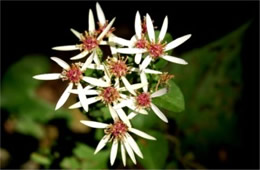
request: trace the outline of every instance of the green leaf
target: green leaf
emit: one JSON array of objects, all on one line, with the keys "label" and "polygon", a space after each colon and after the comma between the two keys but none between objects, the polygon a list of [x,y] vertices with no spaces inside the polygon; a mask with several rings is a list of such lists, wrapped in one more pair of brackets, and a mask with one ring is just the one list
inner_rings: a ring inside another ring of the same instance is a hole
[{"label": "green leaf", "polygon": [[37,153],[32,153],[31,155],[31,159],[36,162],[42,165],[50,165],[51,164],[51,160],[47,157],[39,154]]},{"label": "green leaf", "polygon": [[180,89],[175,83],[173,80],[169,80],[169,91],[164,95],[160,97],[155,98],[151,101],[155,104],[160,107],[165,109],[169,111],[176,112],[180,112],[184,111],[185,108],[184,97],[181,90]]},{"label": "green leaf", "polygon": [[75,168],[79,169],[81,166],[79,161],[74,157],[66,157],[61,161],[60,166],[60,167],[66,169],[64,168],[69,169],[77,169]]},{"label": "green leaf", "polygon": [[168,143],[165,137],[159,132],[158,132],[152,131],[154,132],[148,132],[148,133],[156,138],[156,141],[152,141],[143,139],[139,139],[138,141],[138,145],[139,145],[144,157],[143,159],[138,158],[139,162],[143,165],[144,168],[149,169],[164,169],[168,155]]},{"label": "green leaf", "polygon": [[97,169],[97,168],[101,169],[107,168],[107,163],[109,156],[109,151],[104,151],[104,150],[99,152],[98,154],[94,155],[94,149],[86,145],[81,143],[77,143],[75,150],[74,148],[73,151],[74,155],[81,160],[82,160],[81,168],[92,169]]}]

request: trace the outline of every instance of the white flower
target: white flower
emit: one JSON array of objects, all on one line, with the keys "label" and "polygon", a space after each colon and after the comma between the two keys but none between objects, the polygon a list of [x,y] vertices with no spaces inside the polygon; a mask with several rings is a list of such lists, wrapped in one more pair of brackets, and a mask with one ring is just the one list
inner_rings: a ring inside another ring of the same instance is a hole
[{"label": "white flower", "polygon": [[138,155],[141,158],[143,158],[143,155],[139,147],[133,138],[129,133],[130,132],[135,134],[146,139],[152,140],[156,140],[155,138],[141,131],[134,128],[130,127],[124,122],[120,120],[116,115],[115,117],[113,117],[114,122],[113,124],[109,124],[92,121],[81,120],[80,122],[87,126],[94,128],[104,129],[105,134],[98,144],[94,153],[95,154],[99,152],[108,142],[112,142],[112,145],[110,155],[110,162],[111,166],[114,164],[117,154],[119,143],[121,144],[121,154],[124,167],[125,165],[126,167],[126,156],[125,149],[127,152],[134,164],[136,164],[136,159],[134,153]]},{"label": "white flower", "polygon": [[81,42],[81,44],[77,45],[70,45],[54,47],[51,49],[62,51],[67,51],[78,50],[82,51],[82,52],[75,56],[71,58],[71,60],[75,60],[83,58],[88,54],[93,53],[89,57],[92,63],[92,59],[98,66],[100,63],[98,56],[97,50],[99,47],[99,45],[104,45],[108,44],[104,41],[102,41],[110,29],[115,20],[115,18],[108,24],[103,28],[101,32],[97,31],[95,28],[95,23],[93,13],[91,9],[89,11],[89,29],[83,34],[82,34],[77,31],[73,29],[71,29],[71,30],[76,37],[78,37]]},{"label": "white flower", "polygon": [[167,117],[163,114],[157,106],[152,103],[152,99],[163,95],[167,93],[167,89],[165,88],[163,88],[151,94],[149,92],[145,91],[142,93],[133,97],[131,97],[127,100],[123,100],[122,102],[117,105],[114,106],[114,110],[121,109],[126,106],[132,110],[135,111],[133,112],[131,112],[128,116],[129,119],[131,119],[137,115],[135,112],[144,114],[148,114],[146,110],[145,109],[151,108],[158,117],[162,120],[167,123],[168,121]]},{"label": "white flower", "polygon": [[[168,25],[168,17],[166,16],[163,22],[163,24],[158,38],[156,41],[155,36],[154,27],[151,19],[149,15],[150,14],[146,14],[146,23],[149,40],[146,46],[145,50],[138,48],[121,48],[117,49],[118,54],[119,53],[126,54],[133,54],[148,53],[148,54],[140,66],[141,70],[146,68],[150,63],[153,60],[155,60],[159,58],[162,58],[166,60],[174,63],[183,64],[187,64],[187,62],[183,59],[172,56],[168,56],[166,52],[180,45],[190,38],[191,34],[186,35],[176,39],[169,43],[162,43],[163,40],[166,34]],[[138,34],[140,35],[140,30]],[[139,59],[135,59],[138,60],[139,62]]]},{"label": "white flower", "polygon": [[54,61],[63,68],[63,69],[62,73],[50,73],[37,75],[33,76],[34,79],[43,80],[55,80],[57,79],[68,80],[70,81],[68,86],[65,90],[60,98],[57,103],[55,109],[56,110],[63,106],[66,101],[68,98],[73,87],[74,83],[77,87],[78,96],[83,107],[85,111],[88,111],[87,99],[85,95],[84,94],[83,88],[80,82],[82,80],[83,80],[94,86],[105,87],[109,85],[109,84],[99,79],[94,78],[85,76],[83,74],[86,69],[89,68],[89,60],[86,61],[83,65],[79,63],[74,63],[70,66],[64,61],[56,57],[52,57],[50,58]]}]

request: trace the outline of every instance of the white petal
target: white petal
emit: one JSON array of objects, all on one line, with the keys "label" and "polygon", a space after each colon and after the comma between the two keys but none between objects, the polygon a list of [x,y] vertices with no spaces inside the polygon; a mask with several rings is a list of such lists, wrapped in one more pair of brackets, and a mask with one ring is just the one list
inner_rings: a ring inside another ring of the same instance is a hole
[{"label": "white petal", "polygon": [[33,76],[34,79],[43,80],[55,80],[60,79],[61,74],[59,73],[48,73],[46,74],[41,74]]},{"label": "white petal", "polygon": [[108,105],[111,116],[115,122],[116,121],[119,119],[119,118],[117,113],[111,105],[110,104]]},{"label": "white petal", "polygon": [[67,70],[71,69],[70,68],[69,64],[68,64],[64,61],[59,58],[55,57],[51,57],[52,60],[54,61],[64,69]]},{"label": "white petal", "polygon": [[105,135],[100,141],[97,146],[95,151],[94,154],[98,153],[107,143],[110,138],[111,135]]},{"label": "white petal", "polygon": [[126,133],[125,135],[126,139],[133,150],[139,157],[143,158],[143,156],[142,152],[141,152],[139,147],[135,141],[129,133]]},{"label": "white petal", "polygon": [[93,51],[94,55],[94,58],[93,58],[96,65],[99,66],[101,65],[99,64],[101,64],[98,56],[96,52],[97,51]]},{"label": "white petal", "polygon": [[161,28],[158,40],[159,42],[163,41],[164,38],[166,34],[168,26],[168,17],[166,16],[163,22],[162,28]]},{"label": "white petal", "polygon": [[151,98],[153,98],[161,96],[167,93],[167,88],[162,88],[164,89],[161,89],[151,94]]},{"label": "white petal", "polygon": [[100,41],[99,45],[109,45],[107,41]]},{"label": "white petal", "polygon": [[136,94],[131,86],[131,85],[127,79],[123,76],[124,77],[121,77],[122,80],[124,85],[125,85],[126,88],[131,94],[136,95]]},{"label": "white petal", "polygon": [[120,87],[120,84],[118,76],[117,78],[116,76],[115,81],[114,87],[117,89],[121,88]]},{"label": "white petal", "polygon": [[156,140],[157,139],[153,137],[144,132],[141,131],[134,128],[129,128],[129,131],[137,135],[146,139],[152,140]]},{"label": "white petal", "polygon": [[74,109],[82,107],[81,102],[78,102],[74,104],[69,107],[69,109]]},{"label": "white petal", "polygon": [[100,92],[97,90],[90,90],[85,88],[84,90],[84,94],[87,95],[99,95]]},{"label": "white petal", "polygon": [[79,83],[78,84],[78,88],[77,86],[78,91],[78,95],[80,102],[83,107],[83,108],[87,113],[88,111],[88,107],[87,98],[85,94],[84,93],[82,85]]},{"label": "white petal", "polygon": [[100,79],[95,78],[91,77],[84,76],[82,79],[90,84],[91,84],[95,86],[102,87],[106,87],[110,86],[110,84]]},{"label": "white petal", "polygon": [[100,70],[104,70],[104,66],[102,65],[97,66],[96,64],[89,64],[87,67],[87,68]]},{"label": "white petal", "polygon": [[91,53],[91,54],[86,60],[81,69],[81,71],[85,71],[89,65],[89,63],[90,65],[93,60],[93,57],[94,53]]},{"label": "white petal", "polygon": [[130,39],[130,43],[129,48],[132,47],[134,47],[136,44],[137,40],[137,36],[136,35],[132,36],[132,38]]},{"label": "white petal", "polygon": [[69,83],[68,87],[66,88],[59,100],[56,105],[55,110],[56,110],[63,106],[63,105],[66,101],[68,98],[70,94],[71,93],[69,93],[73,86],[73,83]]},{"label": "white petal", "polygon": [[[146,84],[141,83],[137,83],[132,85],[131,84],[132,89],[137,90],[135,89],[139,89],[145,86]],[[122,88],[118,89],[118,91],[124,91],[128,90],[124,87],[120,87]]]},{"label": "white petal", "polygon": [[138,64],[140,63],[142,58],[142,54],[138,53],[135,55],[135,63]]},{"label": "white petal", "polygon": [[141,19],[139,11],[137,11],[135,18],[135,32],[138,39],[141,39],[142,30]]},{"label": "white petal", "polygon": [[124,110],[120,108],[115,111],[119,114],[118,115],[123,122],[130,128],[131,126],[130,122],[127,116],[126,117],[126,113],[123,111]]},{"label": "white petal", "polygon": [[166,55],[162,56],[161,57],[166,60],[171,62],[185,65],[188,64],[186,61],[180,58],[175,57]]},{"label": "white petal", "polygon": [[168,123],[168,119],[167,118],[159,109],[159,108],[152,103],[151,102],[151,107],[155,114],[162,120],[167,123]]},{"label": "white petal", "polygon": [[125,148],[123,143],[121,140],[121,154],[124,167],[125,165],[126,167],[126,157]]},{"label": "white petal", "polygon": [[113,142],[110,154],[110,159],[111,167],[113,165],[116,158],[118,147],[118,141],[116,137],[113,141]]},{"label": "white petal", "polygon": [[150,14],[146,14],[146,23],[148,35],[151,42],[155,42],[155,36],[153,23],[149,15]]},{"label": "white petal", "polygon": [[96,5],[96,9],[99,22],[103,27],[106,23],[106,21],[105,16],[101,7],[99,3],[97,1]]},{"label": "white petal", "polygon": [[81,123],[87,126],[94,128],[99,128],[103,129],[107,127],[109,125],[107,124],[93,121],[81,120],[80,121]]},{"label": "white petal", "polygon": [[123,140],[124,147],[125,147],[127,152],[134,164],[136,164],[136,160],[133,152],[131,148],[126,140]]},{"label": "white petal", "polygon": [[122,108],[128,105],[129,100],[122,100],[121,102],[113,106],[114,109],[116,110],[120,108]]},{"label": "white petal", "polygon": [[118,53],[125,54],[135,54],[139,53],[140,54],[148,51],[146,49],[134,48],[118,48],[117,51]]},{"label": "white petal", "polygon": [[99,41],[103,39],[103,38],[107,33],[110,29],[115,20],[115,18],[112,19],[112,20],[106,27],[98,37],[97,40]]},{"label": "white petal", "polygon": [[110,49],[112,56],[117,56],[117,48],[114,46],[110,45]]},{"label": "white petal", "polygon": [[77,50],[80,48],[75,45],[66,45],[64,46],[57,46],[52,48],[53,50],[64,51],[70,51]]},{"label": "white petal", "polygon": [[140,70],[146,69],[146,68],[150,63],[152,59],[152,56],[151,58],[148,54],[148,56],[145,57],[147,58],[145,58],[140,66]]},{"label": "white petal", "polygon": [[111,35],[109,39],[109,42],[112,42],[122,46],[129,46],[131,42],[128,40],[118,37],[114,35]]},{"label": "white petal", "polygon": [[174,40],[166,45],[164,51],[167,51],[172,49],[180,45],[190,38],[191,36],[191,34],[189,34],[184,36],[183,36]]},{"label": "white petal", "polygon": [[81,40],[81,34],[77,31],[76,30],[71,28],[70,31],[71,29],[71,31],[77,38]]},{"label": "white petal", "polygon": [[132,112],[128,115],[128,119],[130,120],[134,118],[137,114],[138,113]]},{"label": "white petal", "polygon": [[75,60],[83,58],[89,53],[88,51],[84,50],[84,51],[75,56],[70,58],[71,60]]},{"label": "white petal", "polygon": [[89,9],[89,26],[88,24],[89,28],[89,32],[93,34],[95,30],[95,23],[93,13],[91,9]]},{"label": "white petal", "polygon": [[146,75],[144,71],[143,70],[140,74],[141,83],[144,84],[143,89],[144,92],[147,92],[148,90],[148,81]]},{"label": "white petal", "polygon": [[96,96],[95,97],[91,97],[86,100],[88,101],[86,101],[88,105],[91,104],[95,103],[96,102],[101,100],[101,98]]},{"label": "white petal", "polygon": [[148,74],[162,74],[162,72],[160,71],[149,69],[145,68],[147,69],[144,69],[144,72]]}]

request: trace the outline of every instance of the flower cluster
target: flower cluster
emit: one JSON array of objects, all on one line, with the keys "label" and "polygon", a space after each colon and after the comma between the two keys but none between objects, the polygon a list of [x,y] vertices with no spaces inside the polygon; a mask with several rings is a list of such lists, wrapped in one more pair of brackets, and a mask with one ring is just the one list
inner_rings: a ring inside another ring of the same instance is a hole
[{"label": "flower cluster", "polygon": [[[178,46],[190,38],[190,34],[179,38],[169,43],[165,42],[164,39],[167,32],[168,22],[167,15],[164,20],[158,37],[156,37],[153,22],[147,13],[142,22],[138,10],[135,18],[135,35],[129,40],[117,36],[112,32],[116,29],[112,27],[115,17],[111,21],[107,21],[99,3],[96,3],[96,7],[98,22],[96,27],[93,12],[89,8],[88,21],[88,30],[81,33],[73,29],[70,30],[79,40],[79,44],[53,47],[53,50],[64,51],[80,51],[77,55],[71,57],[72,61],[86,58],[84,62],[75,62],[70,65],[61,59],[56,57],[51,57],[52,60],[62,67],[61,73],[52,73],[36,75],[33,78],[41,80],[51,80],[60,79],[69,84],[58,101],[55,110],[61,108],[65,103],[71,94],[77,94],[80,101],[68,107],[71,109],[83,108],[85,112],[89,112],[93,103],[101,102],[108,107],[113,121],[109,124],[87,120],[81,120],[80,122],[87,126],[94,128],[100,128],[104,129],[104,136],[98,144],[94,154],[100,151],[108,142],[112,142],[110,161],[112,166],[116,158],[119,142],[124,167],[126,164],[126,151],[132,161],[136,164],[135,154],[143,158],[142,152],[133,138],[130,134],[130,132],[148,140],[156,140],[155,138],[137,129],[133,128],[130,121],[139,114],[147,115],[151,109],[161,120],[167,123],[168,119],[153,102],[153,98],[159,97],[167,93],[167,88],[157,85],[155,89],[149,86],[150,79],[146,75],[162,77],[161,82],[165,83],[174,76],[153,69],[150,66],[160,58],[174,63],[183,64],[188,64],[183,59],[168,55],[167,52]],[[91,70],[102,72],[102,76],[87,76],[86,71]],[[101,49],[102,46],[109,46],[111,54],[105,56]],[[158,90],[159,86],[163,88]],[[126,110],[130,111],[129,115]]]}]

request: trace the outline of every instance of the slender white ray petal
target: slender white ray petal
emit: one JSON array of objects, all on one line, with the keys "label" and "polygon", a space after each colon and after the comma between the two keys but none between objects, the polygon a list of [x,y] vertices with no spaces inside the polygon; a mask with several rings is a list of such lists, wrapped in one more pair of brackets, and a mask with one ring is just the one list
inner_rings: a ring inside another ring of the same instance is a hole
[{"label": "slender white ray petal", "polygon": [[93,121],[81,120],[80,121],[81,123],[87,126],[94,128],[99,128],[103,129],[107,127],[109,125],[107,124]]},{"label": "slender white ray petal", "polygon": [[130,43],[129,48],[132,47],[134,47],[136,44],[137,40],[138,40],[136,35],[132,36],[132,38],[130,39]]},{"label": "slender white ray petal", "polygon": [[[144,87],[146,84],[141,83],[138,83],[131,85],[132,89],[136,90],[137,89]],[[124,91],[128,90],[124,87],[122,87],[117,90],[119,91]],[[147,84],[148,84],[148,83],[147,82]]]},{"label": "slender white ray petal", "polygon": [[117,113],[111,105],[110,104],[108,105],[111,116],[115,122],[116,121],[119,120],[118,114]]},{"label": "slender white ray petal", "polygon": [[88,19],[89,23],[88,27],[89,25],[89,32],[93,34],[95,30],[95,23],[93,13],[91,9],[89,9],[89,21]]},{"label": "slender white ray petal", "polygon": [[128,119],[130,120],[134,118],[137,114],[138,113],[132,112],[128,115]]},{"label": "slender white ray petal", "polygon": [[73,34],[79,39],[81,40],[81,33],[80,33],[74,29],[70,28],[72,29],[70,29]]},{"label": "slender white ray petal", "polygon": [[113,108],[116,110],[120,108],[122,108],[128,105],[129,100],[123,100],[119,103],[114,105]]},{"label": "slender white ray petal", "polygon": [[148,35],[151,42],[155,42],[155,36],[153,23],[149,15],[150,14],[146,14],[146,23]]},{"label": "slender white ray petal", "polygon": [[98,56],[95,49],[93,52],[94,54],[94,58],[93,58],[96,65],[99,66],[101,66],[99,65],[101,64]]},{"label": "slender white ray petal", "polygon": [[126,167],[126,157],[125,148],[123,143],[121,140],[120,144],[121,142],[121,154],[124,167],[125,165]]},{"label": "slender white ray petal", "polygon": [[108,45],[108,42],[106,41],[100,41],[99,45]]},{"label": "slender white ray petal", "polygon": [[70,58],[71,60],[75,60],[83,58],[89,53],[88,51],[84,50],[84,51],[80,53],[75,56]]},{"label": "slender white ray petal", "polygon": [[43,80],[55,80],[60,79],[61,74],[59,73],[47,73],[45,74],[41,74],[33,76],[34,79]]},{"label": "slender white ray petal", "polygon": [[148,115],[148,112],[144,109],[139,109],[137,110],[136,111],[136,112],[146,115]]},{"label": "slender white ray petal", "polygon": [[117,53],[126,54],[138,54],[136,53],[140,54],[148,51],[146,49],[134,48],[118,48],[117,51]]},{"label": "slender white ray petal", "polygon": [[146,139],[152,140],[156,140],[156,138],[153,138],[155,137],[149,135],[146,133],[134,128],[130,128],[127,130],[137,135]]},{"label": "slender white ray petal", "polygon": [[123,140],[124,147],[125,147],[127,152],[134,164],[136,164],[136,160],[133,152],[131,147],[129,145],[127,141],[128,140]]},{"label": "slender white ray petal", "polygon": [[142,58],[142,54],[140,53],[138,53],[136,54],[134,60],[135,58],[135,63],[138,64],[140,63]]},{"label": "slender white ray petal", "polygon": [[117,78],[116,76],[115,81],[114,87],[117,89],[121,88],[120,87],[120,82],[118,76]]},{"label": "slender white ray petal", "polygon": [[62,51],[70,51],[77,50],[80,48],[78,46],[74,45],[67,45],[63,46],[57,46],[52,48],[53,50]]},{"label": "slender white ray petal", "polygon": [[132,110],[138,113],[146,115],[149,113],[147,111],[143,109],[139,109],[134,102],[131,102],[129,101],[127,106]]},{"label": "slender white ray petal", "polygon": [[109,71],[109,70],[105,64],[103,64],[104,70],[104,80],[105,78],[106,82],[111,83],[111,75]]},{"label": "slender white ray petal", "polygon": [[168,26],[168,17],[166,16],[163,22],[162,28],[161,28],[158,40],[159,42],[163,41],[164,38],[166,34]]},{"label": "slender white ray petal", "polygon": [[97,90],[94,90],[90,89],[90,90],[85,88],[84,90],[84,94],[87,95],[98,95],[101,93]]},{"label": "slender white ray petal", "polygon": [[82,106],[83,106],[83,108],[87,113],[88,111],[88,107],[87,98],[85,94],[84,93],[82,85],[81,85],[79,82],[77,86],[78,92],[78,96]]},{"label": "slender white ray petal", "polygon": [[164,51],[167,51],[172,49],[180,45],[190,38],[191,36],[191,34],[189,34],[184,36],[183,36],[172,41],[166,45]]},{"label": "slender white ray petal", "polygon": [[123,109],[120,108],[115,111],[119,114],[118,115],[123,122],[130,128],[131,126],[130,122],[126,114]]},{"label": "slender white ray petal", "polygon": [[146,75],[144,71],[143,70],[140,74],[141,83],[144,84],[143,89],[144,92],[147,92],[148,90],[148,81]]},{"label": "slender white ray petal", "polygon": [[132,67],[131,69],[130,67],[130,72],[139,72],[141,70],[138,68]]},{"label": "slender white ray petal", "polygon": [[94,85],[95,86],[102,87],[106,87],[110,86],[110,84],[100,79],[95,78],[91,77],[84,76],[82,79],[88,83]]},{"label": "slender white ray petal", "polygon": [[149,69],[145,68],[147,69],[144,69],[144,72],[148,74],[162,74],[162,72],[160,71]]},{"label": "slender white ray petal", "polygon": [[160,110],[157,106],[152,103],[151,102],[151,107],[155,114],[162,120],[167,123],[168,123],[168,119],[167,118]]},{"label": "slender white ray petal", "polygon": [[128,40],[118,37],[114,35],[111,35],[109,39],[109,43],[112,42],[122,46],[129,46],[131,42]]},{"label": "slender white ray petal", "polygon": [[106,27],[98,37],[97,40],[99,41],[103,39],[103,38],[107,33],[110,29],[115,20],[115,18],[112,19],[112,20]]},{"label": "slender white ray petal", "polygon": [[113,141],[111,150],[110,155],[110,161],[111,167],[114,163],[116,158],[118,147],[118,141],[116,137]]},{"label": "slender white ray petal", "polygon": [[91,53],[91,54],[86,60],[81,69],[81,71],[85,71],[89,65],[89,63],[90,65],[93,60],[93,57],[94,53]]},{"label": "slender white ray petal", "polygon": [[66,63],[66,62],[59,58],[55,57],[51,57],[52,60],[54,61],[60,66],[64,69],[67,70],[71,69],[70,68],[69,64]]},{"label": "slender white ray petal", "polygon": [[143,158],[143,156],[142,152],[141,152],[139,147],[135,141],[129,133],[126,133],[125,135],[126,139],[133,150],[139,157]]},{"label": "slender white ray petal", "polygon": [[128,80],[123,76],[121,78],[123,82],[123,84],[124,84],[126,88],[131,94],[136,95],[135,91],[134,90]]},{"label": "slender white ray petal", "polygon": [[161,57],[166,60],[171,62],[185,65],[188,64],[186,61],[180,58],[175,57],[166,55],[162,56]]},{"label": "slender white ray petal", "polygon": [[146,68],[150,63],[152,59],[152,56],[151,58],[148,54],[148,56],[145,57],[147,58],[145,58],[140,66],[140,70],[146,69]]},{"label": "slender white ray petal", "polygon": [[141,39],[142,29],[141,19],[139,11],[137,11],[135,18],[135,32],[138,39]]},{"label": "slender white ray petal", "polygon": [[69,107],[69,109],[74,109],[82,107],[81,102],[78,102],[74,104]]},{"label": "slender white ray petal", "polygon": [[167,93],[167,88],[162,88],[164,89],[161,89],[151,94],[151,98],[153,98],[161,96]]},{"label": "slender white ray petal", "polygon": [[102,65],[97,66],[96,64],[89,64],[87,67],[87,68],[100,70],[104,70],[104,66]]},{"label": "slender white ray petal", "polygon": [[117,56],[117,48],[114,46],[110,45],[110,49],[112,56]]},{"label": "slender white ray petal", "polygon": [[106,135],[101,139],[96,148],[94,154],[97,154],[100,150],[104,148],[104,147],[107,143],[110,138],[111,135],[109,134],[110,135]]},{"label": "slender white ray petal", "polygon": [[87,101],[86,101],[88,105],[91,104],[92,104],[101,100],[101,98],[97,96],[89,98],[87,98]]},{"label": "slender white ray petal", "polygon": [[105,16],[101,7],[99,3],[97,1],[96,5],[96,9],[99,22],[103,27],[106,23],[106,21]]},{"label": "slender white ray petal", "polygon": [[61,96],[56,105],[55,110],[56,110],[63,106],[63,105],[66,101],[68,98],[70,94],[71,93],[69,93],[73,86],[73,83],[69,83],[68,87],[67,87]]}]

